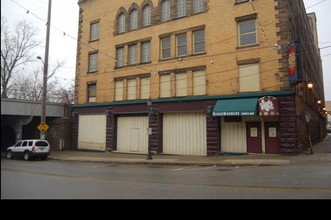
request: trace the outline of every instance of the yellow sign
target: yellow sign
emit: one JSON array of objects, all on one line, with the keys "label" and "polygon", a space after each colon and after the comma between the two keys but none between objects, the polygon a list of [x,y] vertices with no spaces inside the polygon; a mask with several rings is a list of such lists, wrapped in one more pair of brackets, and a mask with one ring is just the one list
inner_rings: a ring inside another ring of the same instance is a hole
[{"label": "yellow sign", "polygon": [[44,122],[43,122],[39,124],[37,128],[40,130],[38,131],[44,132],[48,130],[49,128],[49,126]]}]

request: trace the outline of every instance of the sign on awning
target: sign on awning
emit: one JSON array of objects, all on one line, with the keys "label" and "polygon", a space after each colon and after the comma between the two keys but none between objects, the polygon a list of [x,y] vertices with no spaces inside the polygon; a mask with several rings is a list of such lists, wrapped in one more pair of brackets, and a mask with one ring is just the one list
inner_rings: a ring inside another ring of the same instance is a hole
[{"label": "sign on awning", "polygon": [[279,115],[279,102],[277,98],[270,96],[266,96],[259,99],[259,115],[262,116],[272,116]]}]

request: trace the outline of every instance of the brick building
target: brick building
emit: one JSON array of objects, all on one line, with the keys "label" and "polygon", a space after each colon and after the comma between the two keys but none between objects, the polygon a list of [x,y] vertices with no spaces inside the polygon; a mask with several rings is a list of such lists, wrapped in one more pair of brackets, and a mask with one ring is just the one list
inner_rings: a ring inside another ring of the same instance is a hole
[{"label": "brick building", "polygon": [[[73,143],[75,148],[104,151],[109,150],[123,152],[148,153],[148,145],[152,151],[157,153],[191,155],[216,155],[220,153],[296,153],[309,143],[309,137],[315,142],[322,140],[325,134],[324,90],[320,54],[314,43],[316,20],[309,20],[302,0],[295,1],[277,0],[229,0],[225,1],[213,0],[137,0],[131,1],[119,0],[115,1],[103,0],[78,0],[80,6],[76,80],[76,103],[73,107]],[[307,85],[312,83],[314,89],[308,89]]]}]

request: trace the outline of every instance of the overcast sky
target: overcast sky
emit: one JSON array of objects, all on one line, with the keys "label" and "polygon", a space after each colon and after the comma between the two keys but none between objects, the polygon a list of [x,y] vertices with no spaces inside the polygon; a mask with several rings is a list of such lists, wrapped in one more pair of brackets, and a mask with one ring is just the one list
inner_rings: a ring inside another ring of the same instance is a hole
[{"label": "overcast sky", "polygon": [[[77,4],[78,0],[52,0],[52,16],[51,23],[52,25],[50,43],[50,51],[49,64],[55,66],[57,61],[65,61],[65,65],[56,75],[57,79],[61,81],[64,85],[70,82],[75,76],[76,50],[76,43],[78,24],[78,11],[79,9]],[[325,96],[326,100],[331,101],[331,47],[327,47],[331,45],[331,28],[330,24],[331,0],[304,0],[308,12],[315,12],[317,17],[319,37],[319,47],[326,49],[321,49],[321,53],[323,62]],[[46,33],[46,25],[48,5],[48,0],[1,0],[1,16],[7,18],[8,22],[12,24],[18,21],[23,20],[31,21],[40,31],[40,39],[44,41]],[[44,48],[39,48],[39,52],[38,56],[44,57]]]}]

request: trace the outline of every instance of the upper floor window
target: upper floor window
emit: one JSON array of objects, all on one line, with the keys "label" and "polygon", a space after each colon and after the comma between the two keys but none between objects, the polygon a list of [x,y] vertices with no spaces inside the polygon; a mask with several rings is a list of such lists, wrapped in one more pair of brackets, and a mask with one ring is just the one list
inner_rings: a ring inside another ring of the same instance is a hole
[{"label": "upper floor window", "polygon": [[121,13],[118,18],[118,31],[119,35],[120,33],[124,33],[125,31],[125,14],[123,13]]},{"label": "upper floor window", "polygon": [[151,62],[151,50],[150,41],[146,41],[148,42],[143,42],[141,45],[141,63],[147,63]]},{"label": "upper floor window", "polygon": [[176,36],[177,52],[177,57],[183,56],[187,55],[187,38],[186,33],[182,34]]},{"label": "upper floor window", "polygon": [[183,17],[187,15],[187,0],[177,0],[176,6],[177,10],[177,18]]},{"label": "upper floor window", "polygon": [[204,30],[200,30],[198,31],[194,31],[193,34],[193,38],[194,46],[193,50],[194,54],[201,53],[205,52],[205,34]]},{"label": "upper floor window", "polygon": [[166,37],[165,37],[161,39],[162,52],[161,53],[161,59],[163,59],[170,58],[171,56],[171,40],[170,36]]},{"label": "upper floor window", "polygon": [[150,26],[151,24],[151,7],[150,5],[146,5],[143,9],[143,21],[142,23],[143,27]]},{"label": "upper floor window", "polygon": [[92,53],[90,53],[89,56],[88,72],[90,73],[95,72],[97,71],[98,55],[98,53],[96,52]]},{"label": "upper floor window", "polygon": [[116,67],[123,67],[124,65],[124,47],[120,47],[116,49]]},{"label": "upper floor window", "polygon": [[130,13],[130,30],[134,30],[138,28],[138,11],[135,9],[133,9]]},{"label": "upper floor window", "polygon": [[256,22],[256,19],[252,20],[243,21],[238,23],[239,39],[239,46],[243,46],[256,44],[257,42]]},{"label": "upper floor window", "polygon": [[193,2],[193,14],[196,14],[204,11],[204,0],[192,0]]},{"label": "upper floor window", "polygon": [[88,84],[88,96],[87,94],[88,98],[88,102],[96,102],[96,83],[90,83],[92,84]]},{"label": "upper floor window", "polygon": [[161,20],[162,22],[167,21],[171,19],[171,7],[170,0],[163,0],[161,4]]},{"label": "upper floor window", "polygon": [[244,65],[240,65],[239,68],[239,74],[240,92],[253,92],[260,91],[260,74],[259,65],[258,63],[254,63],[252,64]]},{"label": "upper floor window", "polygon": [[94,22],[90,24],[90,41],[95,41],[99,39],[99,22]]},{"label": "upper floor window", "polygon": [[131,44],[133,45],[129,45],[129,65],[135,65],[137,62],[137,45],[135,44]]}]

